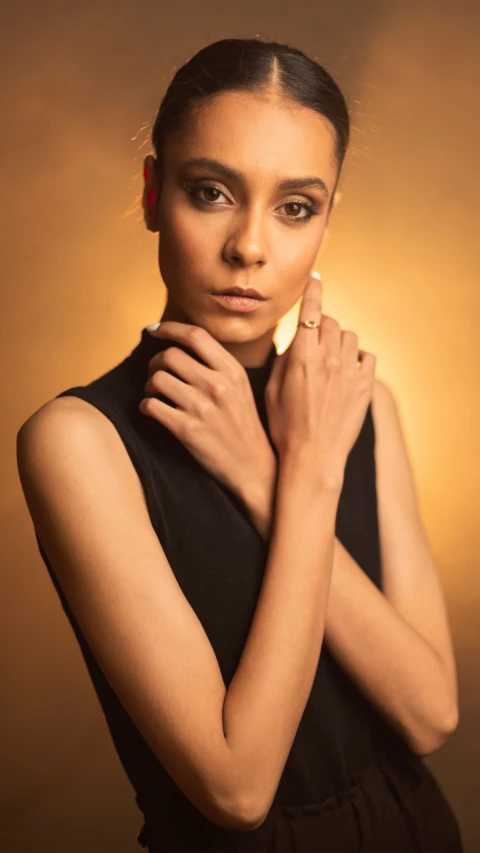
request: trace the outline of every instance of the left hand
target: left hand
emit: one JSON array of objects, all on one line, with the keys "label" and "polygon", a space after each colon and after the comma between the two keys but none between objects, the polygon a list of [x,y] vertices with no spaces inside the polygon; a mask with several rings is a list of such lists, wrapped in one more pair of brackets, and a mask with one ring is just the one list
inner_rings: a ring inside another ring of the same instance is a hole
[{"label": "left hand", "polygon": [[[153,337],[171,339],[193,349],[208,366],[201,364],[181,349],[173,346],[153,356],[148,365],[148,380],[144,388],[145,397],[139,404],[139,411],[157,420],[176,436],[200,464],[217,479],[237,494],[251,481],[256,483],[264,470],[266,477],[272,450],[259,416],[247,374],[242,365],[217,341],[204,328],[174,321],[164,321],[151,333]],[[163,394],[179,407],[174,408],[152,396],[158,393]],[[179,377],[170,375],[166,370],[173,370]]]}]

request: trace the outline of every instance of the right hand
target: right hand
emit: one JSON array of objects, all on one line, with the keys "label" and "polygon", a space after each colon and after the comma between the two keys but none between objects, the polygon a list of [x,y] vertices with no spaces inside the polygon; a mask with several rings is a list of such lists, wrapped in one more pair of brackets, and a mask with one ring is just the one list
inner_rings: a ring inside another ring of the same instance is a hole
[{"label": "right hand", "polygon": [[321,325],[317,330],[298,325],[295,336],[288,349],[276,358],[265,391],[265,401],[270,434],[279,454],[280,463],[287,455],[309,460],[317,474],[335,482],[343,482],[345,464],[362,426],[368,406],[372,398],[375,378],[376,357],[371,353],[358,349],[358,337],[353,331],[341,331],[338,321],[322,313],[322,287],[320,281],[311,276],[304,290],[298,321],[313,320]]}]

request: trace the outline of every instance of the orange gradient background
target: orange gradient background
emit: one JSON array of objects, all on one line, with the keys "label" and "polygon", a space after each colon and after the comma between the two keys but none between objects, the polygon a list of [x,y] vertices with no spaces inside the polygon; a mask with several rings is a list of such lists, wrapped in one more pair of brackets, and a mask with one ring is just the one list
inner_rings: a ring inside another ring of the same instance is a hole
[{"label": "orange gradient background", "polygon": [[[398,0],[330,0],[213,2],[167,4],[152,0],[68,3],[20,0],[6,8],[1,36],[4,98],[0,156],[3,248],[1,334],[3,392],[1,524],[2,580],[2,792],[0,846],[2,853],[46,850],[73,853],[134,853],[142,820],[112,744],[80,652],[41,559],[17,474],[15,445],[18,428],[39,407],[65,389],[92,381],[121,361],[137,345],[142,328],[161,317],[166,295],[157,267],[157,237],[145,230],[139,203],[150,122],[176,68],[207,43],[226,37],[253,37],[290,43],[323,63],[345,93],[351,111],[352,140],[340,183],[342,200],[332,216],[327,247],[316,265],[323,275],[324,311],[359,335],[359,346],[377,354],[377,375],[386,381],[396,397],[414,472],[421,515],[444,586],[458,664],[460,726],[442,748],[424,760],[434,772],[460,821],[466,853],[480,851],[477,793],[480,789],[479,682],[479,364],[480,303],[478,234],[479,156],[480,4],[469,0],[418,2]],[[280,351],[288,345],[295,329],[298,306],[281,321],[275,339]]]}]

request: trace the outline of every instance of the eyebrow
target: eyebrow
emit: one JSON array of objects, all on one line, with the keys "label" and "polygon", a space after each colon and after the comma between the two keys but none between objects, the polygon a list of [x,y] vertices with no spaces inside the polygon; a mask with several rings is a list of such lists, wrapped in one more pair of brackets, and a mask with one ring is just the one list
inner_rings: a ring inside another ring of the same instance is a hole
[{"label": "eyebrow", "polygon": [[[226,178],[231,180],[235,180],[241,183],[245,183],[245,178],[241,172],[217,160],[204,157],[188,159],[183,163],[183,167],[196,166],[213,170],[221,174]],[[292,190],[306,188],[318,188],[328,196],[329,191],[327,185],[321,178],[314,176],[303,176],[298,178],[286,179],[277,183],[278,190]]]}]

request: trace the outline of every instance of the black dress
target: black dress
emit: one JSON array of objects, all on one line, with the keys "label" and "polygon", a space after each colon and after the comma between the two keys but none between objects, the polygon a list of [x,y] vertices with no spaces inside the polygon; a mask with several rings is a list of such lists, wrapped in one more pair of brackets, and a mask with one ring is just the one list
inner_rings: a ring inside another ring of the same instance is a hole
[{"label": "black dress", "polygon": [[[148,851],[210,851],[218,853],[334,853],[414,851],[433,853],[462,853],[459,824],[431,772],[364,697],[323,644],[313,686],[267,818],[258,829],[244,832],[223,829],[201,814],[169,776],[128,715],[98,665],[83,636],[36,533],[40,551],[78,641],[122,765],[134,789],[144,822],[136,841]],[[139,344],[123,361],[86,386],[72,387],[57,396],[77,395],[97,407],[113,422],[125,445],[143,485],[151,521],[184,594],[198,616],[216,654],[227,688],[237,668],[254,614],[269,548],[254,528],[241,501],[211,476],[164,426],[137,410],[147,378],[147,362],[157,351],[178,343],[154,338],[144,329]],[[369,406],[360,434],[348,458],[336,522],[336,535],[372,581],[381,589],[381,572],[376,504],[373,420]],[[274,343],[264,366],[246,369],[261,419],[269,437],[263,394],[276,354]],[[191,349],[182,347],[193,357],[201,360]]]}]

